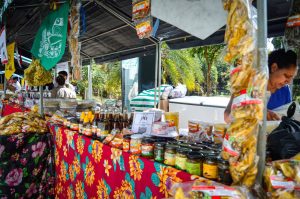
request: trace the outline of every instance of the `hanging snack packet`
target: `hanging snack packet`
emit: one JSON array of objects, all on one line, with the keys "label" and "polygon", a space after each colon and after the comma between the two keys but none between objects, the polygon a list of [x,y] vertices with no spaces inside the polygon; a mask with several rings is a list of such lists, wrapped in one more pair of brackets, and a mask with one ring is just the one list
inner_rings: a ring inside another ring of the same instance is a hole
[{"label": "hanging snack packet", "polygon": [[136,23],[136,28],[137,34],[139,38],[139,39],[148,38],[151,36],[152,30],[152,19],[151,17],[147,17],[147,18],[141,20]]},{"label": "hanging snack packet", "polygon": [[132,20],[135,21],[139,19],[145,18],[145,17],[149,16],[150,12],[150,1],[148,0],[143,0],[141,1],[137,1],[133,2],[133,3]]}]

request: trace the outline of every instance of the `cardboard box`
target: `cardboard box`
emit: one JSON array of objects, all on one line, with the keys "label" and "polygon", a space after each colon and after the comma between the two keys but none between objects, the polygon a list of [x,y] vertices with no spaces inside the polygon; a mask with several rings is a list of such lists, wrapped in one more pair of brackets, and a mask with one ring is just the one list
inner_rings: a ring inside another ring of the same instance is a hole
[{"label": "cardboard box", "polygon": [[160,100],[159,106],[159,110],[160,109],[166,112],[169,112],[169,101],[167,100]]}]

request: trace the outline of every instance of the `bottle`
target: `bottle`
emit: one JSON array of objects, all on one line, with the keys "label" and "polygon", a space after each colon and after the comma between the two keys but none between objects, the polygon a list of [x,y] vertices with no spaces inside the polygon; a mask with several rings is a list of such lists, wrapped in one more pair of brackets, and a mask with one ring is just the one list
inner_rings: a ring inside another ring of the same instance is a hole
[{"label": "bottle", "polygon": [[97,135],[97,125],[99,118],[99,113],[97,112],[95,112],[95,114],[92,124],[91,132],[92,130],[92,135],[95,136]]},{"label": "bottle", "polygon": [[122,130],[125,129],[129,128],[128,127],[128,114],[127,109],[125,109],[123,114],[122,121]]},{"label": "bottle", "polygon": [[104,132],[104,124],[105,112],[106,111],[102,110],[100,112],[99,118],[97,122],[97,128],[96,133],[98,138],[99,137],[100,139],[102,132],[103,130]]},{"label": "bottle", "polygon": [[82,112],[79,119],[79,133],[82,134],[83,134],[83,121],[85,116],[85,112]]},{"label": "bottle", "polygon": [[119,114],[115,113],[114,116],[113,122],[112,123],[112,127],[111,134],[114,135],[120,134],[120,127],[119,123],[120,125],[119,118]]},{"label": "bottle", "polygon": [[131,114],[130,112],[130,117],[128,121],[128,128],[131,129],[132,129],[132,125],[134,117],[134,113],[135,109],[132,109]]}]

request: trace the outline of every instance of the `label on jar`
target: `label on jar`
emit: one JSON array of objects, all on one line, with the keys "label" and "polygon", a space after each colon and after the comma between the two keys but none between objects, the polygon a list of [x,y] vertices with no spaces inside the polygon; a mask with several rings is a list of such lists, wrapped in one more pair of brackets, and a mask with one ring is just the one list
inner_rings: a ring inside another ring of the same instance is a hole
[{"label": "label on jar", "polygon": [[232,188],[233,187],[223,186],[213,186],[201,185],[197,185],[192,187],[192,191],[198,192],[197,191],[203,192],[202,193],[206,196],[211,196],[207,198],[214,197],[218,198],[221,197],[225,197],[240,198],[240,196],[241,195],[237,194],[236,189]]},{"label": "label on jar", "polygon": [[217,170],[218,172],[218,168],[217,165],[212,165],[204,163],[203,164],[203,177],[210,179],[217,179],[218,175]]},{"label": "label on jar", "polygon": [[154,157],[155,161],[162,162],[164,161],[164,150],[162,149],[155,149],[154,152]]},{"label": "label on jar", "polygon": [[201,164],[199,163],[192,163],[188,161],[186,163],[186,170],[189,174],[194,175],[196,175],[200,176],[201,174],[201,167],[200,169]]},{"label": "label on jar", "polygon": [[295,184],[293,180],[291,178],[290,180],[288,179],[283,178],[285,177],[279,176],[271,175],[273,176],[270,176],[271,183],[273,188],[276,189],[293,189],[295,188]]},{"label": "label on jar", "polygon": [[142,155],[145,156],[152,156],[153,157],[154,153],[153,155],[153,150],[154,146],[150,144],[149,145],[145,145],[143,143],[141,147]]},{"label": "label on jar", "polygon": [[123,150],[124,152],[128,152],[130,149],[130,142],[125,140],[124,142],[123,140]]},{"label": "label on jar", "polygon": [[186,165],[187,157],[181,157],[178,155],[176,155],[175,160],[175,167],[177,167],[179,169],[184,170],[186,169]]},{"label": "label on jar", "polygon": [[164,163],[167,165],[174,166],[175,164],[175,154],[171,153],[165,152],[164,157]]},{"label": "label on jar", "polygon": [[131,140],[130,145],[130,152],[133,154],[141,154],[141,141],[135,140]]}]

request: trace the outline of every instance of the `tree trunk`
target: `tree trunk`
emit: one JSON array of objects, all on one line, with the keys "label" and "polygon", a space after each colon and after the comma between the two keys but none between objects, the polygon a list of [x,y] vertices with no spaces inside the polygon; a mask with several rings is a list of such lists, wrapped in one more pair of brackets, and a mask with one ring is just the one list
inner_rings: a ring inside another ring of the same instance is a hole
[{"label": "tree trunk", "polygon": [[207,96],[210,96],[211,92],[211,78],[210,80],[211,74],[211,64],[208,64],[207,67],[208,67],[207,74]]},{"label": "tree trunk", "polygon": [[210,79],[211,75],[210,76],[211,70],[211,65],[212,65],[209,59],[207,50],[208,50],[206,46],[204,52],[205,61],[206,59],[207,69],[207,77],[206,82],[207,86],[206,84],[207,89],[206,91],[206,95],[209,96],[211,91],[211,83]]}]

